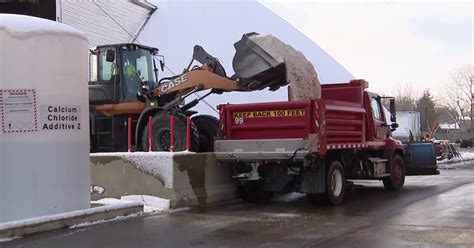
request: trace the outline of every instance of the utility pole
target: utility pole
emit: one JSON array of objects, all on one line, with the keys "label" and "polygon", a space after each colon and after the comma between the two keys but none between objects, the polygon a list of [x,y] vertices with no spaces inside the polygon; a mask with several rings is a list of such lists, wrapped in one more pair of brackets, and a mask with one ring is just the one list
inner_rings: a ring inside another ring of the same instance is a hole
[{"label": "utility pole", "polygon": [[471,76],[470,81],[471,100],[470,117],[470,131],[472,134],[473,130],[472,130],[473,128],[473,100],[474,100],[473,95],[473,76]]}]

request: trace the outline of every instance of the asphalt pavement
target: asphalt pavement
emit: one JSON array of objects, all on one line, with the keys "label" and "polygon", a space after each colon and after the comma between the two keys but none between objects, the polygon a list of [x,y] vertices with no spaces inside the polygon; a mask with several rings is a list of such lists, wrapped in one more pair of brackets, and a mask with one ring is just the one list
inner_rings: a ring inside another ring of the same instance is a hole
[{"label": "asphalt pavement", "polygon": [[474,166],[451,170],[442,170],[440,176],[423,176],[407,177],[404,189],[398,192],[386,191],[380,181],[356,181],[356,186],[348,191],[344,203],[337,208],[309,203],[303,194],[289,194],[277,196],[270,204],[260,205],[237,202],[204,208],[159,215],[137,217],[132,219],[46,233],[38,234],[18,239],[8,243],[0,243],[0,247],[130,247],[381,247],[474,247]]}]

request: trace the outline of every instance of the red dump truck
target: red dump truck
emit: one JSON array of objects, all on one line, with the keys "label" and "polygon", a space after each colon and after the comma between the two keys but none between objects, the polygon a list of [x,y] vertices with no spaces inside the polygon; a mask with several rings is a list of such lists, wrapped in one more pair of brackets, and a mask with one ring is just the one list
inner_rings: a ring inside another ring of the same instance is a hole
[{"label": "red dump truck", "polygon": [[403,187],[406,175],[428,175],[439,174],[432,145],[430,149],[423,148],[424,162],[411,163],[417,150],[404,148],[401,142],[391,137],[391,132],[397,128],[395,113],[395,100],[390,98],[391,124],[387,123],[382,103],[382,96],[366,91],[368,84],[365,80],[353,80],[348,83],[321,85],[321,99],[279,102],[243,104],[224,104],[219,106],[222,138],[215,141],[215,152],[218,160],[233,163],[233,176],[237,182],[238,192],[243,199],[249,201],[266,201],[276,192],[303,192],[312,201],[323,201],[337,206],[343,201],[345,189],[349,179],[380,179],[387,190],[398,190]]}]

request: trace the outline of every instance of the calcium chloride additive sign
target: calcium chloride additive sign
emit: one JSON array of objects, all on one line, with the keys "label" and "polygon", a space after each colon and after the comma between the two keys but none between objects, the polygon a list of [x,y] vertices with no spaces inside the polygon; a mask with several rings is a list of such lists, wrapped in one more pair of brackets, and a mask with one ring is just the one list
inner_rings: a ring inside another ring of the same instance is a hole
[{"label": "calcium chloride additive sign", "polygon": [[76,105],[62,104],[50,104],[48,105],[40,105],[40,130],[45,131],[74,131],[82,129],[81,124],[81,110],[80,106]]},{"label": "calcium chloride additive sign", "polygon": [[0,111],[2,130],[3,133],[10,133],[33,132],[38,131],[37,121],[36,98],[36,93],[34,89],[4,89],[0,91]]}]

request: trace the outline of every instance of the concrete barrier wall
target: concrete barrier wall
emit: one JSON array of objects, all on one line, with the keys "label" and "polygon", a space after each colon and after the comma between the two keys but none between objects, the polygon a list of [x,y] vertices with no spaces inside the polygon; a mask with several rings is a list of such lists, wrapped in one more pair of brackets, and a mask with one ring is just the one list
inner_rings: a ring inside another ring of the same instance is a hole
[{"label": "concrete barrier wall", "polygon": [[158,152],[146,153],[139,152],[135,153],[109,153],[91,154],[91,196],[93,200],[109,197],[117,198],[127,195],[149,195],[169,199],[172,208],[191,206],[202,206],[214,203],[231,200],[236,198],[235,184],[231,177],[231,167],[227,164],[217,164],[213,153],[204,153],[198,154],[185,152],[171,153]]}]

